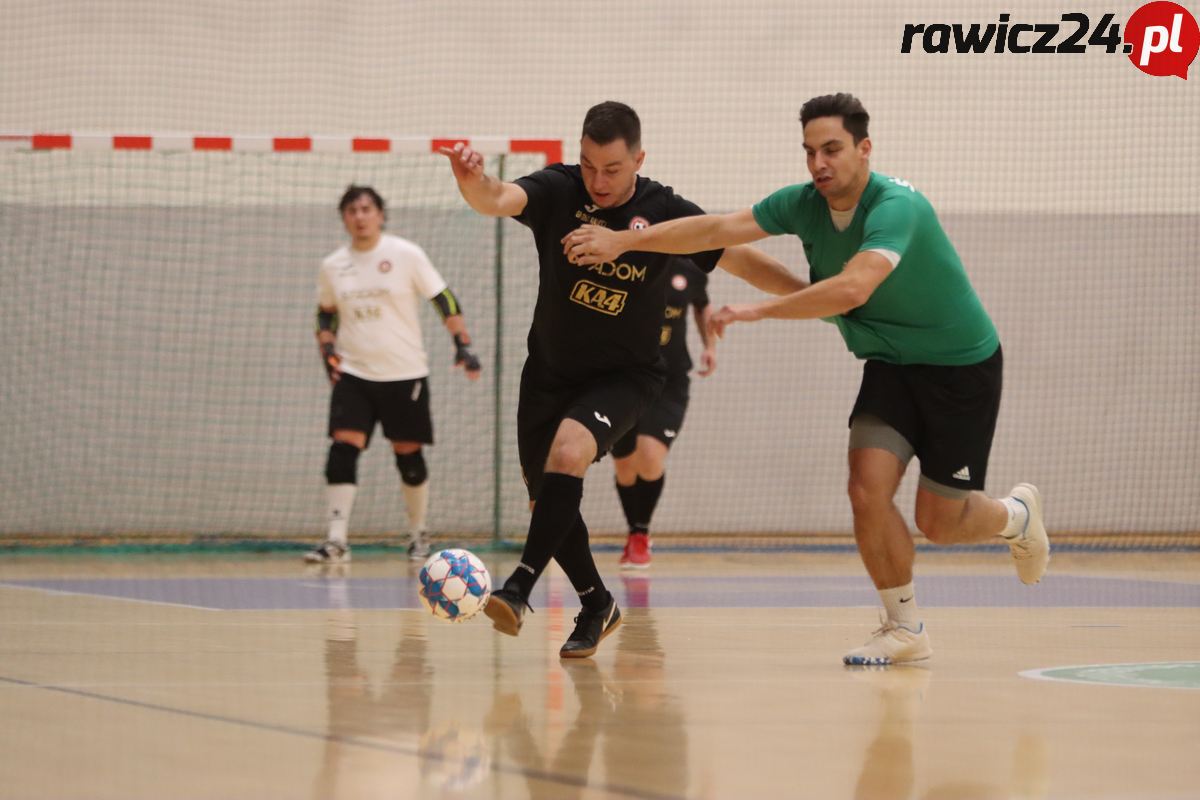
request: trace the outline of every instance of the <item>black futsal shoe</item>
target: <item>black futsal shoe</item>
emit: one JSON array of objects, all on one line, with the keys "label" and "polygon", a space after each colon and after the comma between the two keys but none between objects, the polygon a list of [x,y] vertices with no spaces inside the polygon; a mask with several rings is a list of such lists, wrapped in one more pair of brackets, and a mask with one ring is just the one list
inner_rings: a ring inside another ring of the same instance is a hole
[{"label": "black futsal shoe", "polygon": [[610,602],[601,611],[591,611],[585,608],[575,618],[576,628],[560,650],[560,658],[583,658],[593,656],[599,643],[619,626],[622,620],[621,613],[614,598],[610,595]]},{"label": "black futsal shoe", "polygon": [[493,621],[493,626],[497,631],[512,636],[517,636],[523,624],[523,616],[525,609],[530,608],[527,602],[516,590],[502,588],[492,592],[484,609],[485,614]]}]

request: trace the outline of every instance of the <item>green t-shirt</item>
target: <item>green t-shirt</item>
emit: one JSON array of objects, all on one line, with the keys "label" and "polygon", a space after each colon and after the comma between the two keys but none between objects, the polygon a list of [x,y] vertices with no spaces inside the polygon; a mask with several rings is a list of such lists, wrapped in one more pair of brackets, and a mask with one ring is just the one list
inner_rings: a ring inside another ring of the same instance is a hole
[{"label": "green t-shirt", "polygon": [[836,276],[857,252],[878,249],[899,253],[900,261],[864,305],[828,320],[837,325],[848,347],[857,357],[901,364],[967,365],[980,362],[993,355],[999,344],[997,332],[970,283],[956,251],[943,230],[929,201],[907,182],[872,172],[849,227],[840,232],[834,227],[827,202],[810,183],[784,187],[753,206],[754,217],[763,230],[774,235],[793,234],[801,238],[813,283]]}]

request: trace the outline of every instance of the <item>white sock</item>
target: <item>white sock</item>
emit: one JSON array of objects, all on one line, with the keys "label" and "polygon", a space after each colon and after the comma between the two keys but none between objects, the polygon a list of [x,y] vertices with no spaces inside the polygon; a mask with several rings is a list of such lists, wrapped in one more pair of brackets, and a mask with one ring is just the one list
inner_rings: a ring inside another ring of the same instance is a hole
[{"label": "white sock", "polygon": [[1013,538],[1023,533],[1029,520],[1029,510],[1023,502],[1012,497],[1006,497],[999,500],[1008,511],[1008,522],[1000,535],[1005,538]]},{"label": "white sock", "polygon": [[328,532],[327,539],[342,545],[347,544],[348,534],[348,524],[356,492],[356,484],[349,483],[327,484]]},{"label": "white sock", "polygon": [[922,621],[918,611],[912,581],[904,586],[888,589],[881,589],[877,590],[880,596],[889,620],[902,626],[913,632],[919,631]]},{"label": "white sock", "polygon": [[417,486],[412,486],[402,483],[402,487],[405,500],[407,513],[411,532],[426,531],[426,518],[428,503],[428,493],[429,481],[427,480]]}]

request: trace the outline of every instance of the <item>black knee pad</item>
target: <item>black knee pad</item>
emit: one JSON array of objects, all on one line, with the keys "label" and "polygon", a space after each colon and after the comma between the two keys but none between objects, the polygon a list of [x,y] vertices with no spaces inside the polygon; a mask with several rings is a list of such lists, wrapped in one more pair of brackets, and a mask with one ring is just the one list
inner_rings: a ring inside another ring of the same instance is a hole
[{"label": "black knee pad", "polygon": [[356,484],[356,466],[360,451],[358,447],[345,442],[335,441],[330,446],[325,473],[328,484]]},{"label": "black knee pad", "polygon": [[419,486],[425,482],[428,474],[422,451],[418,451],[408,454],[395,454],[396,465],[404,484],[411,486]]}]

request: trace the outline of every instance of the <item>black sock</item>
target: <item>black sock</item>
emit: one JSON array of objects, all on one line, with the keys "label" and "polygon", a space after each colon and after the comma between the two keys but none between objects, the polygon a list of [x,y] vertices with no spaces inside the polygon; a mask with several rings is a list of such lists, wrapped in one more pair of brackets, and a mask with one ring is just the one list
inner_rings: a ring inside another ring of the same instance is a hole
[{"label": "black sock", "polygon": [[638,509],[638,502],[640,495],[637,482],[631,485],[624,486],[617,482],[616,487],[628,526],[631,533],[636,532],[636,522],[640,515]]},{"label": "black sock", "polygon": [[566,474],[547,472],[544,477],[531,520],[528,535],[518,567],[504,584],[504,588],[517,590],[523,598],[528,598],[534,585],[573,527],[575,519],[579,517],[583,479]]},{"label": "black sock", "polygon": [[648,532],[653,514],[662,492],[665,480],[665,473],[654,481],[647,481],[639,477],[635,486],[639,496],[639,506],[640,516],[638,528],[640,532]]},{"label": "black sock", "polygon": [[602,611],[612,599],[596,567],[590,548],[588,530],[580,514],[555,555],[555,559],[568,577],[579,597],[584,608],[593,611]]}]

